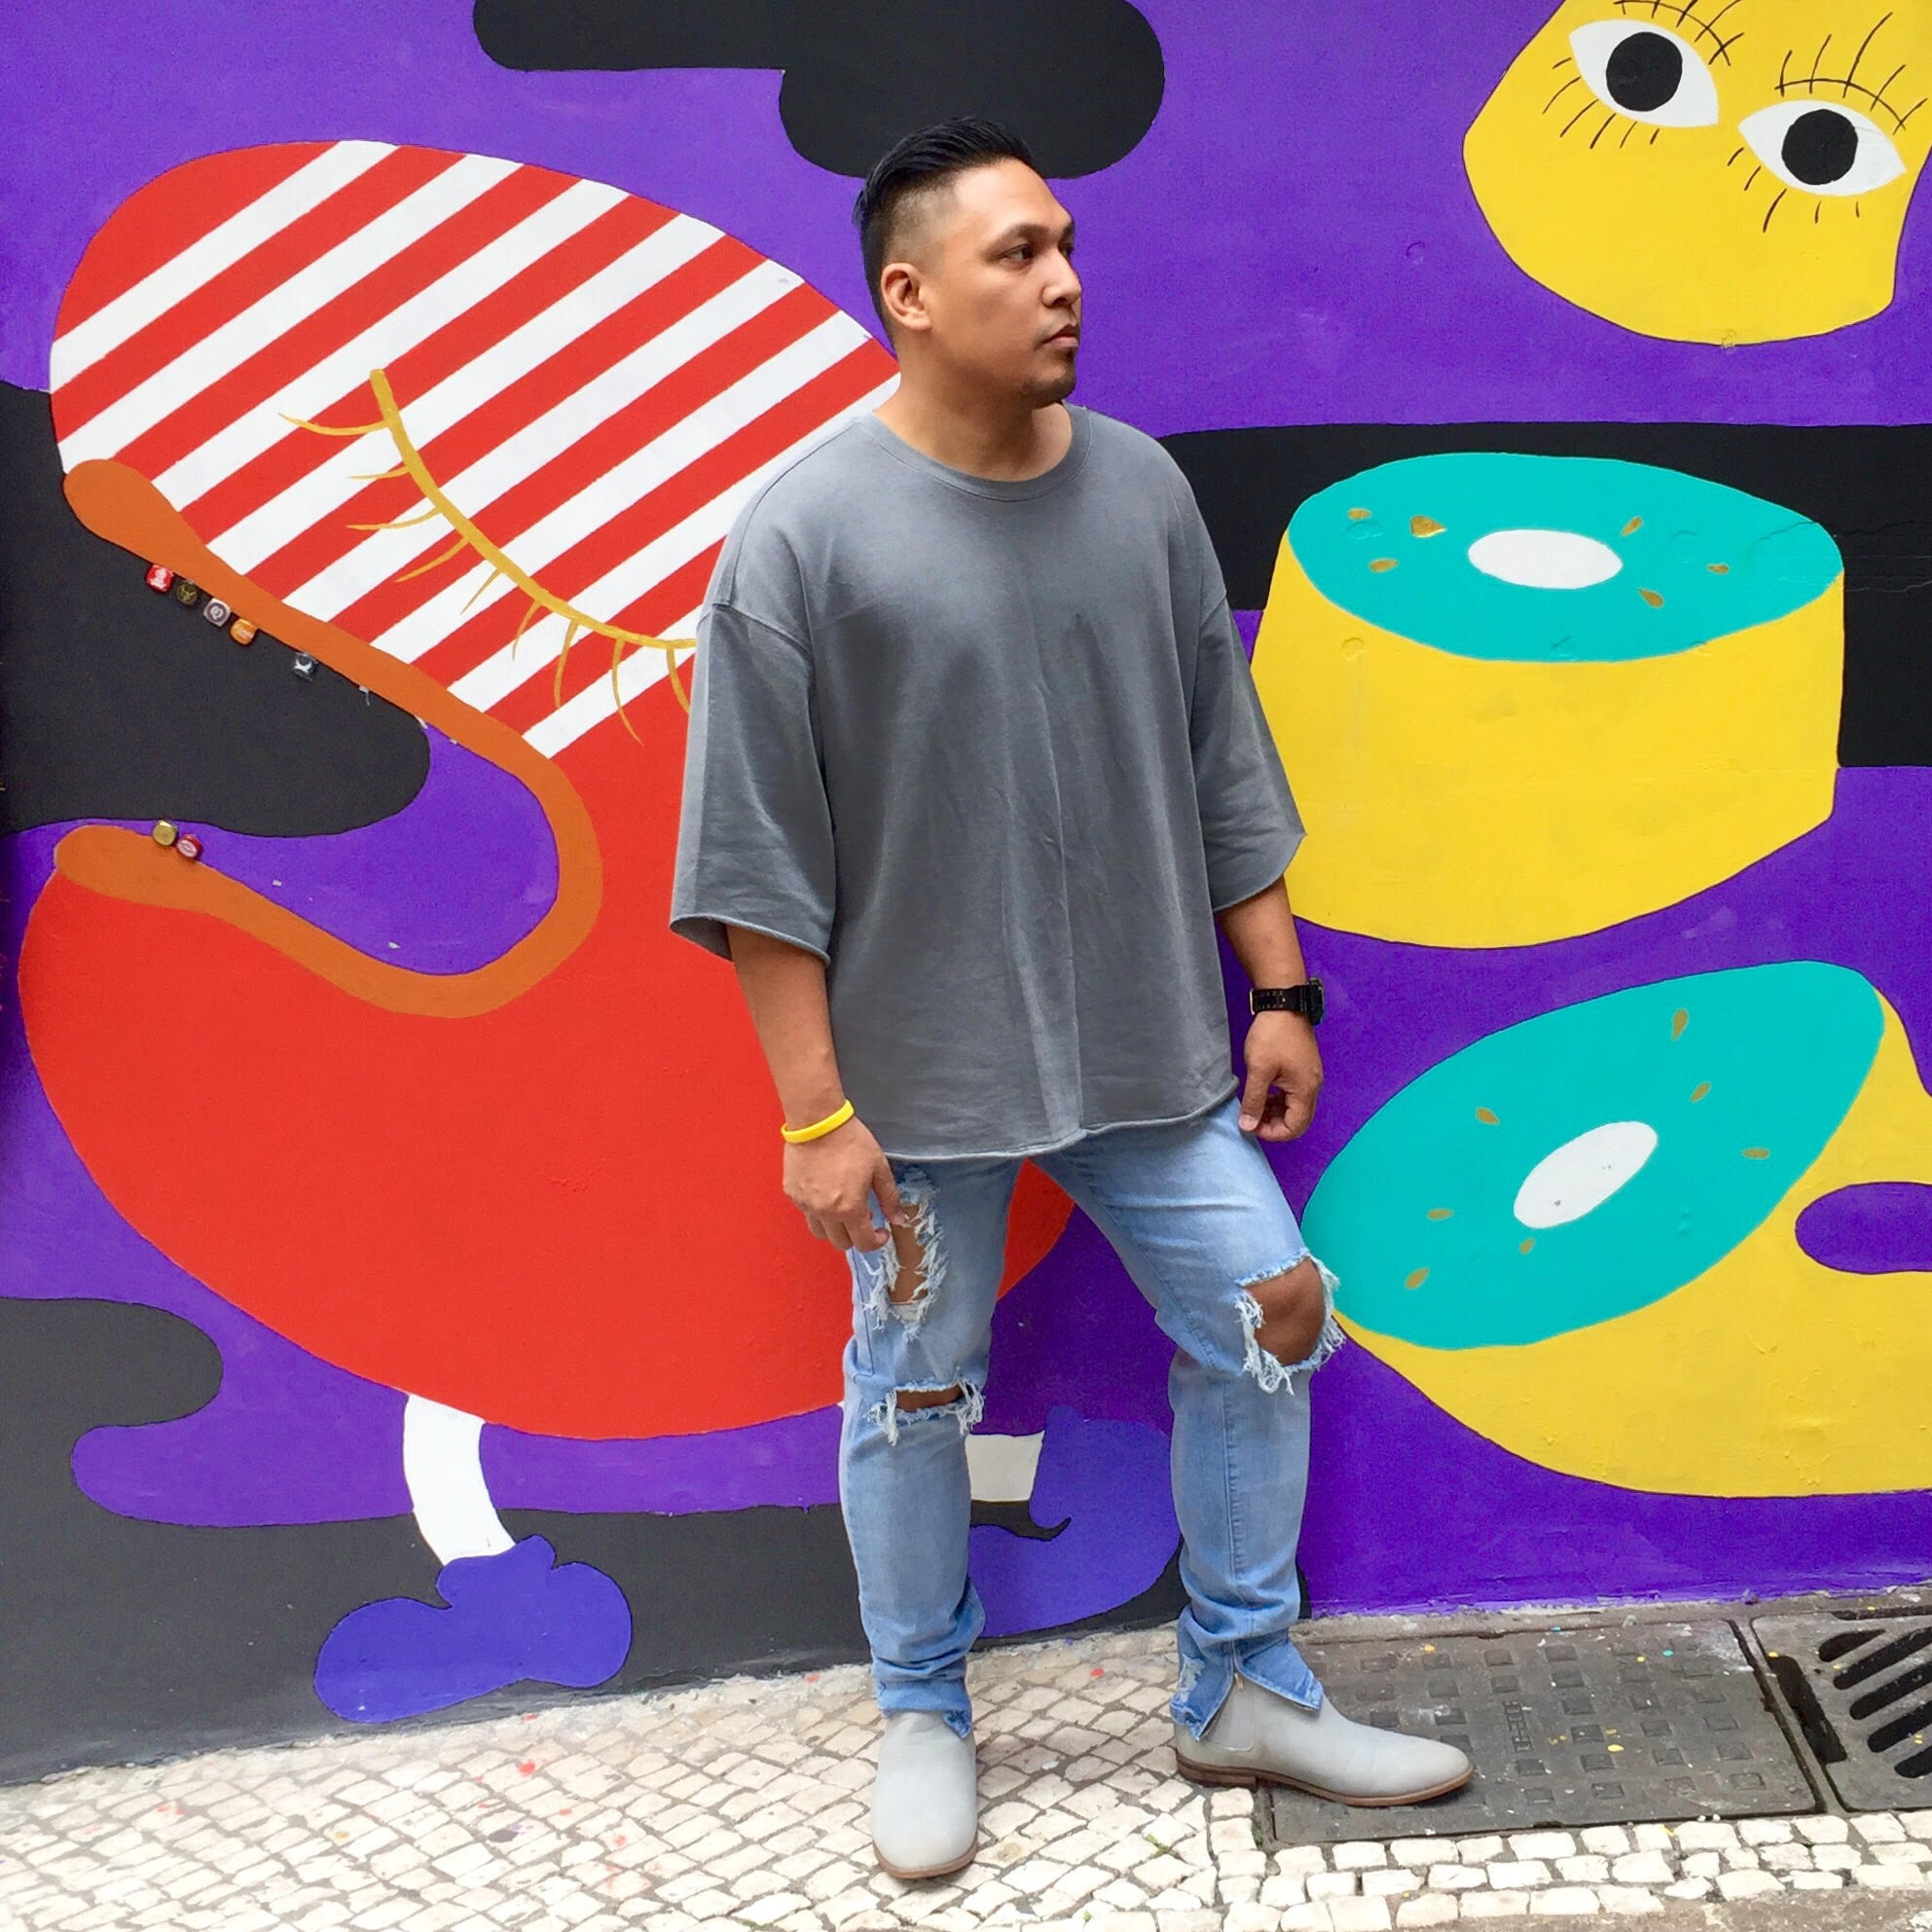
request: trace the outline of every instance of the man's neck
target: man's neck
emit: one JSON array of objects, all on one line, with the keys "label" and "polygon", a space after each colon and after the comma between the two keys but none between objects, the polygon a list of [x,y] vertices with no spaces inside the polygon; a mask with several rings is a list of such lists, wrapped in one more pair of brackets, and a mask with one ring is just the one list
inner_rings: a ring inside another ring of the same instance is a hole
[{"label": "man's neck", "polygon": [[969,400],[947,394],[934,385],[908,382],[903,375],[898,388],[874,413],[883,423],[908,445],[946,466],[990,480],[1025,481],[1045,473],[1065,456],[1072,443],[1072,416],[1063,403],[1036,407],[1023,402]]}]

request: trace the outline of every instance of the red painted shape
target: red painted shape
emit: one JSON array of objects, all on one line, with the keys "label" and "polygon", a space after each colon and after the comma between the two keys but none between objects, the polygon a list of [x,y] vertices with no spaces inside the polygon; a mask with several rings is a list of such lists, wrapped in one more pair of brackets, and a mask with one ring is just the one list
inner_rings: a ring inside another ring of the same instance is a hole
[{"label": "red painted shape", "polygon": [[[114,901],[55,876],[32,914],[19,972],[31,1049],[54,1107],[94,1179],[128,1221],[186,1270],[280,1333],[351,1371],[530,1432],[590,1439],[731,1428],[837,1402],[851,1302],[846,1258],[812,1236],[782,1189],[781,1112],[730,966],[668,931],[667,921],[686,720],[662,681],[628,707],[641,745],[617,726],[594,730],[561,757],[599,827],[607,872],[597,929],[553,975],[500,1011],[460,1021],[397,1014],[360,1003],[236,930],[202,916]],[[1072,1204],[1030,1163],[1015,1189],[1002,1289],[1029,1271],[1057,1240]]]}]

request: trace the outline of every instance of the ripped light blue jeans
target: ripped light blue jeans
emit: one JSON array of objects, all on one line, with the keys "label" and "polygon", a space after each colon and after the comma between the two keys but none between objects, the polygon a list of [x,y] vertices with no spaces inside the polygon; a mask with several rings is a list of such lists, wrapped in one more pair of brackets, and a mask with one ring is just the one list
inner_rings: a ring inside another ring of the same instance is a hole
[{"label": "ripped light blue jeans", "polygon": [[[1168,1378],[1173,1423],[1171,1472],[1188,1603],[1177,1622],[1178,1680],[1172,1716],[1198,1738],[1240,1675],[1312,1709],[1323,1691],[1290,1637],[1301,1606],[1294,1563],[1308,1476],[1309,1377],[1343,1339],[1333,1318],[1334,1275],[1317,1258],[1328,1303],[1318,1342],[1305,1361],[1289,1367],[1258,1345],[1262,1310],[1249,1289],[1295,1265],[1309,1251],[1259,1143],[1238,1127],[1238,1095],[1185,1122],[1108,1128],[1039,1155],[889,1161],[925,1262],[911,1299],[892,1299],[900,1264],[895,1246],[847,1250],[854,1287],[854,1334],[845,1352],[839,1487],[880,1708],[936,1710],[964,1737],[972,1728],[965,1660],[985,1621],[967,1567],[970,1492],[965,1438],[982,1413],[997,1289],[1003,1270],[1007,1210],[1022,1158],[1032,1158],[1102,1230],[1176,1347]],[[946,1403],[903,1409],[897,1392],[943,1392],[958,1385],[962,1396]],[[875,1196],[873,1224],[888,1226]]]}]

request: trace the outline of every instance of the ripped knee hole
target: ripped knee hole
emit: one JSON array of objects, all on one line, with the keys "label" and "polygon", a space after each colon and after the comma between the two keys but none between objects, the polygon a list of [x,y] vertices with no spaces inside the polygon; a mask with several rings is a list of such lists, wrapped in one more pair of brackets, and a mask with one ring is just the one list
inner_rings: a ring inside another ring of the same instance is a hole
[{"label": "ripped knee hole", "polygon": [[913,1410],[938,1406],[963,1400],[965,1391],[962,1385],[955,1384],[948,1388],[940,1390],[897,1390],[895,1398],[897,1406],[902,1409]]},{"label": "ripped knee hole", "polygon": [[1312,1254],[1287,1270],[1246,1288],[1261,1313],[1254,1332],[1259,1348],[1285,1366],[1294,1367],[1307,1359],[1321,1338],[1327,1313],[1324,1284]]}]

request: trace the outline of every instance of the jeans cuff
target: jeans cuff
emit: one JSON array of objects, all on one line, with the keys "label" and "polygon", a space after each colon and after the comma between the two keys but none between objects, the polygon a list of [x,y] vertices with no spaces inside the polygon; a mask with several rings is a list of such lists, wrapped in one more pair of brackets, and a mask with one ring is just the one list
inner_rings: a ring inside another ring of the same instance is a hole
[{"label": "jeans cuff", "polygon": [[1289,1637],[1263,1638],[1245,1650],[1243,1646],[1218,1647],[1218,1655],[1210,1659],[1184,1656],[1176,1691],[1170,1702],[1170,1716],[1198,1740],[1219,1712],[1237,1674],[1306,1708],[1318,1709],[1325,1698],[1322,1686]]},{"label": "jeans cuff", "polygon": [[897,1685],[878,1692],[878,1701],[882,1713],[887,1716],[900,1710],[931,1711],[941,1715],[956,1735],[965,1738],[971,1734],[972,1720],[970,1702],[963,1684]]}]

